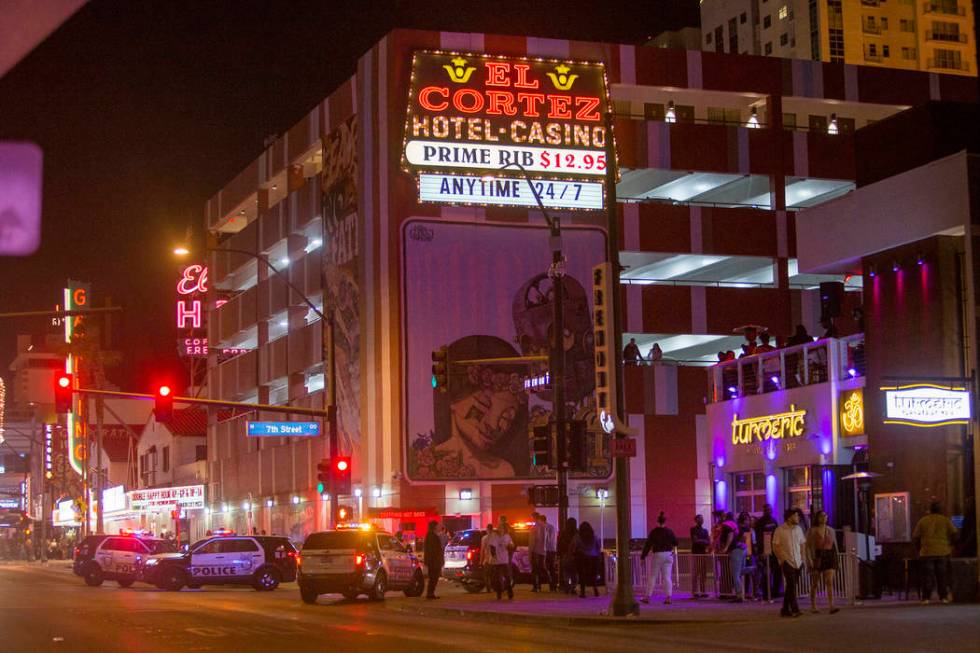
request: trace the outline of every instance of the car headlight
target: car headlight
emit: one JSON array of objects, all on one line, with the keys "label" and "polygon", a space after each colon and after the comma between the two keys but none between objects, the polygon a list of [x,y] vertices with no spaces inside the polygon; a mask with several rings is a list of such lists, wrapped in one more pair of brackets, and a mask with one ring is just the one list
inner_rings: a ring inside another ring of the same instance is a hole
[{"label": "car headlight", "polygon": [[152,559],[150,559],[146,560],[145,565],[145,566],[149,567],[150,566],[154,566],[158,564],[159,560],[150,558]]}]

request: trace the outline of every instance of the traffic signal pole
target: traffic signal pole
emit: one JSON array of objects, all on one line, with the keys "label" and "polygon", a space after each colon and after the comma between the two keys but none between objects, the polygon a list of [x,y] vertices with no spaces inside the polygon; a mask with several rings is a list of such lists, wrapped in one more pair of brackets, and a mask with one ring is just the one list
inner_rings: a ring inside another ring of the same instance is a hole
[{"label": "traffic signal pole", "polygon": [[[622,304],[620,292],[619,230],[616,188],[617,177],[615,145],[613,135],[613,121],[611,111],[606,114],[606,150],[607,254],[610,269],[613,294],[606,300],[611,302],[613,334],[613,374],[617,382],[614,401],[617,416],[625,421],[626,417],[622,378]],[[616,523],[616,554],[617,558],[616,571],[617,582],[611,608],[614,616],[625,616],[638,613],[639,609],[633,592],[630,554],[631,520],[630,474],[628,457],[615,456]],[[615,438],[625,438],[626,434],[617,431]]]},{"label": "traffic signal pole", "polygon": [[550,242],[553,254],[548,274],[552,281],[553,295],[553,327],[550,368],[553,403],[553,416],[556,433],[556,445],[558,497],[558,516],[559,528],[564,528],[568,515],[569,502],[567,489],[568,467],[566,440],[565,368],[564,359],[563,281],[565,260],[562,252],[560,226],[558,219],[552,219],[551,223]]}]

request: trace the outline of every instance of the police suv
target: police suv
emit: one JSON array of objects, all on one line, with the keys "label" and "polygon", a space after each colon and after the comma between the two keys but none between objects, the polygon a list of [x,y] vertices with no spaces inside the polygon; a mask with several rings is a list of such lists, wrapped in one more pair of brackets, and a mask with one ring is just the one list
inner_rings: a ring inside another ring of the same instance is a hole
[{"label": "police suv", "polygon": [[389,533],[366,524],[352,524],[330,531],[316,532],[308,536],[302,548],[297,580],[304,603],[315,603],[319,594],[339,593],[349,600],[366,593],[371,600],[383,600],[388,590],[403,591],[407,597],[420,596],[425,588],[421,562]]},{"label": "police suv", "polygon": [[270,591],[276,589],[281,582],[292,582],[296,577],[297,551],[288,538],[280,536],[241,536],[230,533],[215,536],[198,541],[181,552],[150,556],[141,569],[141,580],[165,590],[177,591],[186,586],[195,590],[205,584],[231,584],[250,585],[259,591]]},{"label": "police suv", "polygon": [[168,541],[145,537],[130,533],[123,533],[117,536],[105,535],[92,535],[85,537],[75,549],[73,567],[73,572],[85,580],[86,584],[93,587],[102,585],[105,580],[115,580],[121,587],[130,587],[138,577],[140,569],[145,561],[156,554],[165,554],[176,550],[175,545]]}]

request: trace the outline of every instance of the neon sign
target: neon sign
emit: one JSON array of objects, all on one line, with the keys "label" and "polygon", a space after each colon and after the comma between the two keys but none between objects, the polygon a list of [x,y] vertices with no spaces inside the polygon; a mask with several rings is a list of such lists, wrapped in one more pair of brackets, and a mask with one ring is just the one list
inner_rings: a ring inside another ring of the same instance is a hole
[{"label": "neon sign", "polygon": [[804,430],[807,411],[803,409],[798,410],[791,403],[789,411],[760,417],[741,419],[735,414],[732,421],[732,444],[751,444],[754,440],[758,442],[801,436]]},{"label": "neon sign", "polygon": [[921,427],[931,427],[968,424],[972,415],[971,404],[972,400],[971,393],[963,387],[946,386],[923,383],[897,386],[888,386],[879,388],[885,392],[886,407],[884,423]]},{"label": "neon sign", "polygon": [[[537,203],[518,166],[525,169],[534,179],[571,180],[604,177],[607,165],[606,152],[607,129],[603,119],[609,107],[605,69],[602,63],[506,57],[482,54],[423,51],[413,55],[412,80],[407,112],[402,162],[405,171],[428,175],[420,178],[420,200],[431,202],[513,206]],[[556,184],[550,193],[536,187],[545,205],[559,208],[600,209],[604,200],[602,181],[587,185]],[[523,179],[518,185],[500,185],[500,194],[470,178],[450,175],[452,171],[492,174],[501,180]]]},{"label": "neon sign", "polygon": [[864,433],[864,414],[863,391],[859,388],[841,393],[840,402],[840,430],[842,436],[847,436],[860,435]]}]

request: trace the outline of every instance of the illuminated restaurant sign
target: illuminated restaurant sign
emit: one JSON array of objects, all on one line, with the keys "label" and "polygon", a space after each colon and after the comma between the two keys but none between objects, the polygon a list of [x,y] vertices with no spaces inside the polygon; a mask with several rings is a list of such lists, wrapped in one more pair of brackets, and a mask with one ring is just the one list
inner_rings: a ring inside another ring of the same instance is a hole
[{"label": "illuminated restaurant sign", "polygon": [[131,509],[137,511],[146,511],[180,508],[204,508],[205,493],[203,485],[172,487],[129,491]]},{"label": "illuminated restaurant sign", "polygon": [[[405,170],[419,174],[420,200],[430,202],[534,206],[535,199],[519,168],[524,168],[534,180],[549,180],[553,183],[534,183],[545,206],[578,209],[601,209],[604,195],[602,181],[587,183],[580,180],[602,179],[606,171],[606,126],[604,120],[609,107],[604,64],[551,59],[514,58],[480,54],[424,51],[414,54],[402,160]],[[485,176],[492,175],[504,183],[490,182]],[[504,180],[520,179],[519,184]]]},{"label": "illuminated restaurant sign", "polygon": [[907,385],[880,387],[885,393],[886,408],[884,424],[897,424],[920,427],[933,427],[968,423],[971,418],[971,393],[963,387],[955,387],[930,384],[911,384]]},{"label": "illuminated restaurant sign", "polygon": [[803,434],[805,425],[806,409],[797,409],[791,403],[789,411],[781,413],[752,418],[739,419],[737,413],[732,418],[732,444],[750,444],[754,441],[761,442],[792,437],[798,437]]},{"label": "illuminated restaurant sign", "polygon": [[865,433],[864,416],[864,410],[863,389],[858,388],[841,392],[839,401],[840,431],[840,436],[848,436],[861,435]]}]

